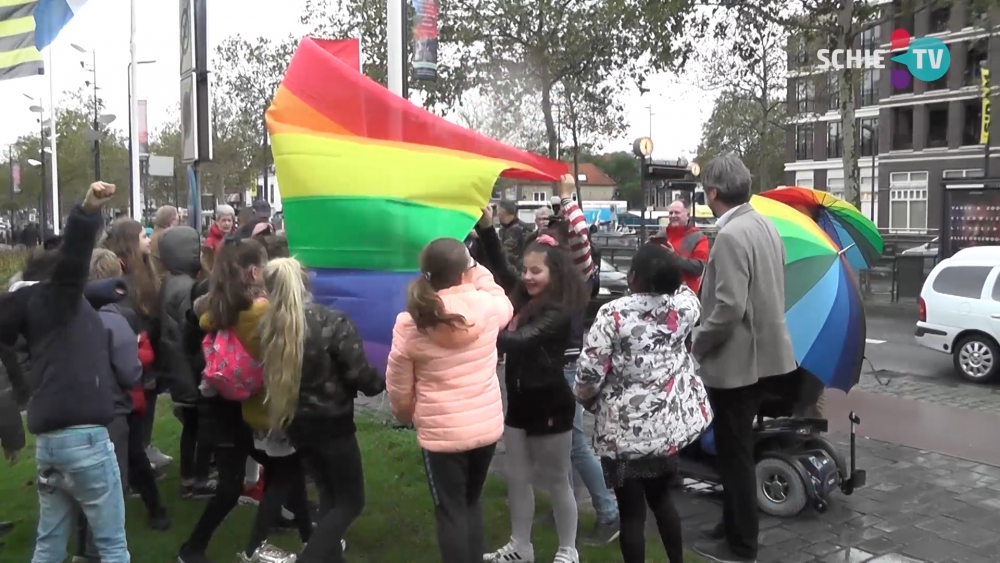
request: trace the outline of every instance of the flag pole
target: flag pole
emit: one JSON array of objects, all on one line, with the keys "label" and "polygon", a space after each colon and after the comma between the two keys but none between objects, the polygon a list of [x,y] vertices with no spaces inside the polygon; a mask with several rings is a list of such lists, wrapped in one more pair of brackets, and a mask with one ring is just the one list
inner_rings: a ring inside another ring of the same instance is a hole
[{"label": "flag pole", "polygon": [[61,213],[59,195],[58,167],[56,131],[57,118],[56,114],[55,91],[53,74],[54,68],[54,58],[53,51],[54,47],[50,45],[46,50],[46,60],[50,105],[50,132],[49,137],[51,153],[50,157],[51,169],[51,190],[53,233],[58,236],[60,232]]},{"label": "flag pole", "polygon": [[130,105],[130,143],[131,176],[130,180],[131,206],[130,212],[133,219],[142,222],[143,216],[142,211],[143,207],[140,181],[139,151],[137,145],[139,139],[138,128],[138,99],[136,93],[136,70],[138,66],[136,47],[136,0],[130,0],[131,17],[130,32],[130,49],[131,63],[129,67],[130,85],[129,83]]}]

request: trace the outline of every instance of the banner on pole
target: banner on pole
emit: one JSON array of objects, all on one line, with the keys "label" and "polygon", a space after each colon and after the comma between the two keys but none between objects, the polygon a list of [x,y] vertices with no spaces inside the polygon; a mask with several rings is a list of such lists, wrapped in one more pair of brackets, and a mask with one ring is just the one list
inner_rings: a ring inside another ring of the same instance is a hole
[{"label": "banner on pole", "polygon": [[21,174],[20,167],[19,163],[11,163],[11,173],[12,193],[17,194],[21,193],[21,189],[20,185],[21,179]]},{"label": "banner on pole", "polygon": [[147,100],[137,100],[138,112],[138,144],[140,156],[145,156],[149,154],[149,138],[147,118]]},{"label": "banner on pole", "polygon": [[413,78],[417,80],[435,81],[437,75],[436,71],[438,50],[438,0],[413,0],[414,13],[412,30],[413,42],[413,57],[412,61],[413,73]]},{"label": "banner on pole", "polygon": [[982,89],[982,116],[980,144],[989,145],[991,103],[990,96],[991,92],[990,71],[986,68],[982,68],[981,73],[982,81],[981,85]]}]

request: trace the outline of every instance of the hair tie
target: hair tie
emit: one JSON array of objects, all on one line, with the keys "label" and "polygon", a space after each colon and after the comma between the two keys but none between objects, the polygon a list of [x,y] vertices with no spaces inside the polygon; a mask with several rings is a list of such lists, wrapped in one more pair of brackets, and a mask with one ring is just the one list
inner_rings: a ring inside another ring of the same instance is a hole
[{"label": "hair tie", "polygon": [[426,281],[430,282],[431,280],[431,274],[428,272],[422,272],[421,274]]},{"label": "hair tie", "polygon": [[549,246],[554,247],[558,247],[559,245],[557,241],[550,235],[546,234],[542,234],[536,238],[536,242],[540,244]]}]

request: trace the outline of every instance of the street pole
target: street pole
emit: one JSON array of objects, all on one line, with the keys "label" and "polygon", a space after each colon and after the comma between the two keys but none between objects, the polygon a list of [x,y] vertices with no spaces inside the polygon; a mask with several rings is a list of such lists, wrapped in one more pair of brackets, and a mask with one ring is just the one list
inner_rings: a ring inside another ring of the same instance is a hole
[{"label": "street pole", "polygon": [[137,221],[142,221],[142,212],[139,208],[141,197],[138,159],[138,151],[133,145],[138,139],[138,122],[134,117],[139,113],[135,105],[137,101],[135,89],[136,85],[137,53],[137,16],[136,0],[130,0],[130,53],[129,76],[129,109],[130,121],[129,125],[130,149],[130,210],[132,218]]},{"label": "street pole", "polygon": [[91,51],[92,57],[93,91],[94,97],[94,112],[93,127],[95,132],[94,149],[94,181],[101,181],[100,146],[100,130],[99,115],[100,109],[99,105],[97,79],[96,62],[96,48]]},{"label": "street pole", "polygon": [[[128,122],[129,126],[128,137],[128,152],[129,162],[128,166],[130,182],[133,177],[133,147],[132,124],[133,119],[132,108],[132,62],[128,63],[128,75],[127,79],[128,87]],[[130,185],[129,196],[129,206],[130,214],[135,207],[134,192]]]},{"label": "street pole", "polygon": [[39,157],[41,174],[39,223],[40,225],[40,238],[43,243],[46,236],[46,198],[45,194],[46,190],[46,167],[44,147],[44,133],[45,127],[43,113],[39,113],[40,131],[40,140]]}]

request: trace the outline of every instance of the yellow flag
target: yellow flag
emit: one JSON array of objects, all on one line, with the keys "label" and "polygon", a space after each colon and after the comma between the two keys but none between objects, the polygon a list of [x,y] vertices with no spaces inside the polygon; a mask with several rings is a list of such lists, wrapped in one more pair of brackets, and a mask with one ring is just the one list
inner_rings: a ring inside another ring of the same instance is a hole
[{"label": "yellow flag", "polygon": [[986,145],[989,144],[990,123],[990,110],[991,106],[990,95],[991,90],[989,69],[983,68],[981,71],[982,81],[981,85],[982,89],[982,109],[981,132],[981,137],[980,144]]}]

